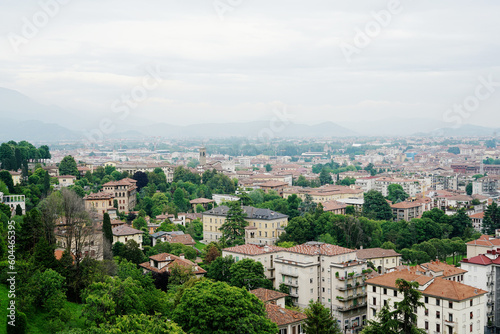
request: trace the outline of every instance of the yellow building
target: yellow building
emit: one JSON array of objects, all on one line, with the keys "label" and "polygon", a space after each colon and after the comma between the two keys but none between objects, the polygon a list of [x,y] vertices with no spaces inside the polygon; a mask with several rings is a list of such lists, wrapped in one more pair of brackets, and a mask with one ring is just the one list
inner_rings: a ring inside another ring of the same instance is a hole
[{"label": "yellow building", "polygon": [[[288,216],[268,209],[260,209],[248,206],[243,206],[242,208],[246,214],[245,220],[249,223],[245,230],[245,243],[274,244],[288,223]],[[222,236],[220,229],[225,222],[229,207],[225,206],[220,206],[203,213],[203,231],[204,237],[203,241],[207,243],[219,240]]]},{"label": "yellow building", "polygon": [[85,209],[90,212],[95,211],[101,214],[107,213],[109,209],[114,209],[113,203],[114,195],[110,193],[106,192],[101,192],[97,193],[93,193],[85,196],[84,199],[85,205]]},{"label": "yellow building", "polygon": [[142,249],[142,245],[143,239],[142,234],[143,236],[144,232],[140,230],[135,229],[126,225],[122,225],[115,227],[112,229],[113,237],[113,244],[117,243],[115,242],[120,242],[124,244],[128,241],[133,240],[138,243],[140,249]]},{"label": "yellow building", "polygon": [[15,186],[21,183],[21,179],[22,175],[20,172],[13,171],[9,171],[10,175],[11,174],[14,186]]}]

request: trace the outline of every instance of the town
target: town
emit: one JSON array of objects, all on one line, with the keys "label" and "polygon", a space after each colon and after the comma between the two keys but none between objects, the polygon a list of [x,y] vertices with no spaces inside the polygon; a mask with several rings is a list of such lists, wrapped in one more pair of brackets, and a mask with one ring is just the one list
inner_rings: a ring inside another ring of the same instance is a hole
[{"label": "town", "polygon": [[[397,333],[406,325],[425,333],[496,333],[500,328],[500,303],[497,291],[500,278],[500,147],[494,137],[441,137],[361,138],[337,139],[300,139],[278,138],[266,143],[253,139],[175,141],[159,138],[141,140],[108,140],[91,146],[65,140],[48,144],[10,141],[0,144],[1,273],[4,284],[12,271],[16,273],[16,329],[22,332],[83,333],[106,333],[121,329],[135,332],[158,326],[158,333],[355,333],[385,330]],[[15,225],[15,270],[11,263],[10,221]],[[5,301],[9,286],[0,285],[2,297]],[[402,305],[412,306],[410,314]]]}]

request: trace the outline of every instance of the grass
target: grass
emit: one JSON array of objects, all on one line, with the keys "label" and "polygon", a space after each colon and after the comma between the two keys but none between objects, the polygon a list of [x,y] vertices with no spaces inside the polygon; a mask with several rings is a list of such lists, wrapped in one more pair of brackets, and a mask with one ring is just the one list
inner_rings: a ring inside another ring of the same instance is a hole
[{"label": "grass", "polygon": [[[463,259],[467,257],[466,255],[459,255],[455,257],[455,258],[456,263],[454,264],[457,264]],[[453,261],[453,257],[449,257],[446,259],[446,263],[453,265],[454,265]]]},{"label": "grass", "polygon": [[[37,312],[27,313],[28,327],[28,332],[35,334],[43,334],[52,332],[51,324],[49,322],[47,318],[48,314],[45,312]],[[82,304],[67,302],[64,308],[70,312],[72,316],[71,320],[66,324],[66,328],[85,328],[84,320],[80,318],[83,306]],[[8,293],[8,289],[6,285],[0,283],[0,315],[2,319],[6,319],[8,301],[7,297]],[[0,328],[0,333],[6,333],[6,322],[2,320],[2,324]]]},{"label": "grass", "polygon": [[206,247],[207,245],[198,241],[196,241],[196,243],[195,247],[201,251],[203,251]]}]

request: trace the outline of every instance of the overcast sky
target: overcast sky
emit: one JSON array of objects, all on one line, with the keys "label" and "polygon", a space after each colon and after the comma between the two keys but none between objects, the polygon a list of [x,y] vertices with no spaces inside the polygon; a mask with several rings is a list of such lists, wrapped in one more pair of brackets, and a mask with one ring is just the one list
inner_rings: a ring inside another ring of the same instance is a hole
[{"label": "overcast sky", "polygon": [[[0,87],[17,90],[39,102],[85,112],[88,117],[97,118],[114,113],[124,93],[147,91],[147,98],[127,110],[140,118],[176,124],[260,120],[273,118],[272,102],[284,103],[295,116],[294,121],[311,124],[327,121],[339,122],[397,117],[420,117],[451,121],[457,117],[465,122],[488,126],[500,126],[500,85],[481,88],[476,98],[480,77],[500,83],[499,59],[500,1],[403,1],[398,5],[386,1],[206,0],[202,1],[54,0],[1,0],[0,6]],[[163,79],[155,89],[148,68],[161,68]],[[470,113],[446,112],[451,106],[470,102]],[[370,28],[368,40],[360,38]],[[41,3],[53,4],[44,10]],[[35,33],[28,26],[37,25]],[[373,16],[380,12],[378,20]]]}]

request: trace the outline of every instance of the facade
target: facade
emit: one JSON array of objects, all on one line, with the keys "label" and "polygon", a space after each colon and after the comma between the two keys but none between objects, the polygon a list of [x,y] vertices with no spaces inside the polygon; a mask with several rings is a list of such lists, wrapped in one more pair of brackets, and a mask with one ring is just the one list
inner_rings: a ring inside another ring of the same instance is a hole
[{"label": "facade", "polygon": [[467,247],[467,258],[471,258],[482,254],[486,254],[488,250],[494,250],[500,247],[500,238],[498,238],[499,231],[497,229],[497,237],[492,237],[487,235],[483,235],[477,239],[466,243]]},{"label": "facade", "polygon": [[85,207],[86,211],[90,212],[95,211],[100,214],[108,213],[108,210],[114,209],[114,195],[110,193],[106,192],[100,192],[98,193],[93,193],[89,194],[84,197]]},{"label": "facade", "polygon": [[[249,222],[245,232],[245,243],[249,243],[266,244],[271,245],[275,243],[280,234],[284,232],[284,228],[288,223],[288,216],[268,209],[260,209],[248,206],[241,206],[246,214],[245,221]],[[219,206],[203,213],[203,242],[207,243],[219,240],[222,236],[220,229],[225,222],[229,207],[225,206]]]},{"label": "facade", "polygon": [[327,185],[317,188],[289,187],[283,190],[283,198],[287,198],[293,194],[295,194],[303,200],[305,200],[308,195],[311,199],[314,203],[320,203],[333,200],[339,201],[343,199],[355,198],[359,199],[363,199],[363,189],[357,187],[353,185],[349,186],[331,185]]},{"label": "facade", "polygon": [[337,318],[342,329],[358,332],[366,319],[366,293],[364,281],[371,269],[368,269],[366,261],[356,260],[356,250],[349,249],[319,242],[310,242],[289,248],[277,255],[275,259],[276,274],[275,289],[279,288],[279,284],[283,283],[290,288],[290,295],[295,305],[306,309],[310,300],[320,300],[325,307],[330,309],[333,315]]},{"label": "facade", "polygon": [[483,227],[484,212],[480,212],[470,215],[470,216],[474,230],[478,232],[481,232]]},{"label": "facade", "polygon": [[5,196],[3,192],[0,192],[0,203],[7,204],[10,208],[12,213],[15,214],[15,211],[18,205],[21,207],[23,216],[25,213],[26,215],[25,195],[6,195]]},{"label": "facade", "polygon": [[420,186],[418,181],[409,179],[398,179],[387,177],[382,177],[375,180],[374,185],[374,189],[382,193],[384,197],[388,196],[388,186],[392,184],[396,184],[401,185],[403,189],[410,197],[414,197],[418,193],[420,192]]},{"label": "facade", "polygon": [[499,182],[498,176],[496,177],[485,177],[475,180],[477,181],[472,182],[472,194],[477,194],[481,195],[494,194],[498,192],[499,190],[500,183]]},{"label": "facade", "polygon": [[394,270],[396,267],[401,265],[402,258],[401,254],[398,253],[391,249],[373,248],[367,249],[361,249],[357,251],[356,255],[358,259],[367,261],[372,263],[376,269],[379,274],[383,274],[390,271]]},{"label": "facade", "polygon": [[410,221],[411,219],[419,217],[423,212],[422,203],[415,201],[412,202],[405,201],[390,205],[393,212],[394,219],[397,221],[401,220]]},{"label": "facade", "polygon": [[136,180],[127,178],[121,180],[108,182],[103,185],[103,192],[105,192],[113,194],[114,198],[118,203],[118,209],[119,211],[127,213],[133,210],[137,203],[136,195],[137,191]]},{"label": "facade", "polygon": [[440,277],[431,277],[412,273],[405,270],[390,273],[366,280],[368,295],[368,320],[376,320],[376,315],[385,304],[392,308],[395,302],[400,302],[403,298],[403,294],[399,292],[396,286],[396,280],[400,278],[409,281],[419,282],[419,290],[422,294],[421,300],[426,305],[417,309],[416,313],[418,317],[417,326],[429,333],[460,334],[483,333],[486,322],[485,308],[487,291],[470,286],[454,281],[447,280]]},{"label": "facade", "polygon": [[67,187],[73,185],[76,179],[76,177],[72,175],[62,175],[56,177],[58,181],[59,185],[59,187]]},{"label": "facade", "polygon": [[238,196],[222,194],[214,194],[213,193],[212,198],[215,202],[217,205],[221,205],[224,202],[239,201],[240,199]]},{"label": "facade", "polygon": [[328,201],[321,203],[323,207],[323,211],[327,212],[331,212],[335,214],[345,214],[347,204],[332,200],[333,201]]},{"label": "facade", "polygon": [[9,172],[11,175],[13,181],[13,185],[15,186],[21,183],[22,175],[22,173],[21,172],[13,171],[9,171]]},{"label": "facade", "polygon": [[189,234],[185,234],[181,231],[174,231],[170,232],[161,231],[151,234],[153,248],[157,243],[161,242],[176,243],[180,243],[185,245],[193,247],[196,243],[193,238]]},{"label": "facade", "polygon": [[276,277],[274,260],[275,260],[279,253],[286,250],[285,248],[275,246],[271,245],[264,245],[247,244],[223,249],[222,252],[222,257],[231,256],[234,258],[236,262],[248,258],[261,263],[264,267],[264,271],[266,278],[271,280],[274,283]]},{"label": "facade", "polygon": [[142,248],[143,236],[144,232],[133,228],[126,225],[121,225],[112,228],[113,238],[113,244],[117,242],[120,242],[124,244],[129,240],[133,240],[138,243],[140,250],[144,249]]}]

